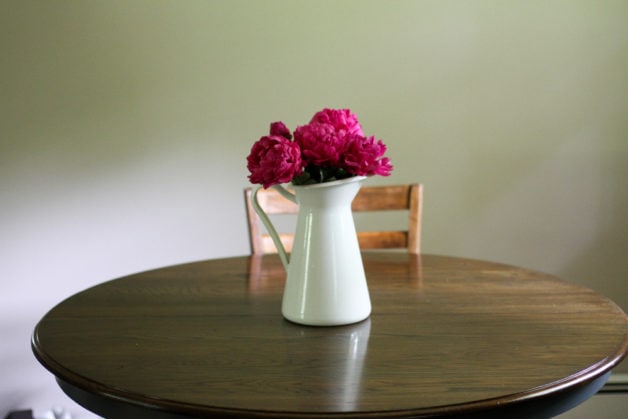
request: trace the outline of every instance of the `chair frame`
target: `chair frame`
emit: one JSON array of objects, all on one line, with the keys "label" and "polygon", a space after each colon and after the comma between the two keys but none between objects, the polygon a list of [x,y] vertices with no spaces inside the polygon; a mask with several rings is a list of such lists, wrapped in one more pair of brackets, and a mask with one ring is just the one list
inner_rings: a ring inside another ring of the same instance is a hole
[{"label": "chair frame", "polygon": [[[362,186],[352,204],[352,211],[357,212],[388,211],[395,210],[408,210],[408,229],[401,231],[357,231],[358,239],[361,249],[400,249],[405,248],[411,254],[420,254],[423,185],[418,183],[404,185],[380,186]],[[253,208],[251,200],[253,189],[249,187],[244,190],[251,250],[252,255],[278,253],[270,235],[262,233],[262,221]],[[298,214],[298,205],[288,200],[275,190],[276,189],[260,189],[257,195],[259,204],[268,215],[291,214]],[[291,252],[293,240],[293,234],[280,233],[280,238],[287,252]]]}]

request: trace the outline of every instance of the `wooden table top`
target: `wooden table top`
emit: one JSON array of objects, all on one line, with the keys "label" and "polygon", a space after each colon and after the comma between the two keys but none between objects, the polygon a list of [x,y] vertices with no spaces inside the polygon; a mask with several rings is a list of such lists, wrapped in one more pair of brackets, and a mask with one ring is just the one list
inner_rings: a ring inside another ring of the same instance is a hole
[{"label": "wooden table top", "polygon": [[53,308],[36,326],[31,344],[37,359],[54,374],[66,393],[89,409],[106,417],[247,417],[447,417],[501,417],[552,416],[586,399],[599,388],[628,351],[628,323],[626,315],[613,302],[588,289],[539,272],[489,262],[441,256],[398,253],[366,252],[363,257],[373,308],[371,317],[364,322],[342,327],[308,327],[291,323],[281,318],[281,297],[285,275],[277,256],[226,258],[166,267],[106,282],[74,295]]}]

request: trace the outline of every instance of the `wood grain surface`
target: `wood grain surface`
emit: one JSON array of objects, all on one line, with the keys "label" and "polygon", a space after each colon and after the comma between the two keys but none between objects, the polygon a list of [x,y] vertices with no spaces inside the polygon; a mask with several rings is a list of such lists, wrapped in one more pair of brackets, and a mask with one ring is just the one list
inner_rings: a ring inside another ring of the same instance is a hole
[{"label": "wood grain surface", "polygon": [[285,274],[276,255],[219,259],[163,268],[110,281],[76,294],[52,309],[37,325],[32,340],[33,351],[41,363],[54,374],[70,396],[100,414],[109,415],[108,403],[146,410],[145,417],[226,416],[241,417],[381,417],[488,416],[510,409],[509,417],[523,416],[536,408],[554,415],[591,394],[569,403],[560,400],[603,378],[625,356],[628,346],[627,316],[611,301],[590,290],[539,272],[488,262],[441,256],[400,253],[365,252],[363,256],[373,307],[372,317],[362,323],[340,327],[305,327],[283,320],[280,309]]}]

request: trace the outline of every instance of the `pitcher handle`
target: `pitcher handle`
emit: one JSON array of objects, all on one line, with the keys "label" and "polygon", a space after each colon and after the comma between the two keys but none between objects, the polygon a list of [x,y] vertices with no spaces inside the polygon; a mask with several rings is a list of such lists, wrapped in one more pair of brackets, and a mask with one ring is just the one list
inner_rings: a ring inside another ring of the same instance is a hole
[{"label": "pitcher handle", "polygon": [[[266,228],[278,251],[278,253],[285,270],[288,271],[289,260],[288,255],[278,234],[271,221],[259,204],[257,197],[257,193],[261,188],[260,186],[253,191],[252,198],[252,205],[254,209],[259,216],[262,222]],[[283,196],[291,201],[296,202],[296,198],[294,194],[291,193],[280,185],[275,185],[275,189]]]},{"label": "pitcher handle", "polygon": [[276,190],[276,191],[280,193],[283,197],[293,202],[293,203],[297,203],[296,199],[296,195],[292,193],[281,185],[277,184],[272,187]]}]

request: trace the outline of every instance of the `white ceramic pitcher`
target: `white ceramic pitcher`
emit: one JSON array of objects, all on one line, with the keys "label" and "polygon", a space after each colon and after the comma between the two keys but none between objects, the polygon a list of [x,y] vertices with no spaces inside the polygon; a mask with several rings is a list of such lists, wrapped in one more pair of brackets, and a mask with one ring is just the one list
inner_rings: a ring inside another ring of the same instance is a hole
[{"label": "white ceramic pitcher", "polygon": [[302,186],[294,186],[295,195],[280,185],[274,186],[283,196],[299,205],[295,237],[291,255],[287,254],[272,223],[257,201],[257,192],[259,188],[254,191],[252,202],[255,210],[266,227],[276,246],[287,273],[287,277],[282,302],[282,313],[285,318],[293,322],[306,325],[329,326],[348,324],[358,322],[367,318],[371,311],[370,299],[351,208],[351,203],[359,190],[365,177],[357,176],[341,180]]}]

